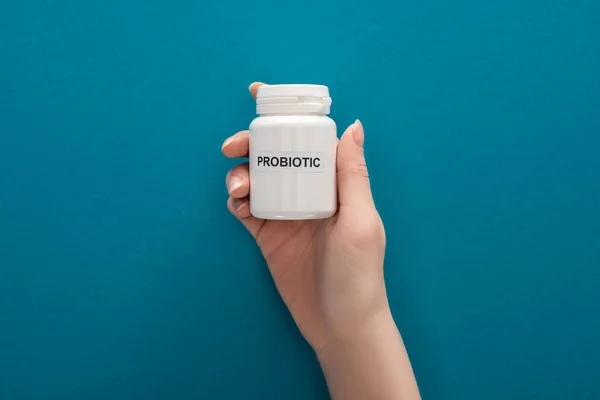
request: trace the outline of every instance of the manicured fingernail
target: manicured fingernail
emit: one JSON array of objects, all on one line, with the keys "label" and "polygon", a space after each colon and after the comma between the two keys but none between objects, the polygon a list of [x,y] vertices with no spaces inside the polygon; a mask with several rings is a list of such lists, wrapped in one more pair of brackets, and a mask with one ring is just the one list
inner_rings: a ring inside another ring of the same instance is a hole
[{"label": "manicured fingernail", "polygon": [[353,137],[356,144],[362,147],[364,144],[364,129],[361,122],[358,119],[354,122],[353,127]]},{"label": "manicured fingernail", "polygon": [[234,137],[229,137],[231,138],[226,139],[223,144],[222,146],[222,150],[224,149],[234,141]]},{"label": "manicured fingernail", "polygon": [[252,86],[255,84],[253,83],[251,83],[248,88],[248,89],[251,93],[252,90]]},{"label": "manicured fingernail", "polygon": [[234,199],[234,203],[233,204],[236,211],[239,211],[244,208],[247,204],[248,203],[244,200],[240,199]]},{"label": "manicured fingernail", "polygon": [[241,187],[243,183],[242,179],[236,176],[235,176],[233,177],[232,177],[229,183],[228,189],[228,193],[231,194],[240,187]]}]

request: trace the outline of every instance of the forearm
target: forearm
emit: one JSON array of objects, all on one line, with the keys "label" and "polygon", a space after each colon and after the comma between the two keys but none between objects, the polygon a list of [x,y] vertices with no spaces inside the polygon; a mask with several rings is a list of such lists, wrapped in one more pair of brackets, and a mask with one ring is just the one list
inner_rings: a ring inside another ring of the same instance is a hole
[{"label": "forearm", "polygon": [[413,400],[420,399],[419,392],[405,347],[390,312],[386,312],[361,330],[356,332],[350,337],[335,339],[318,354],[327,382],[333,400],[347,400],[356,399],[365,400],[374,399]]}]

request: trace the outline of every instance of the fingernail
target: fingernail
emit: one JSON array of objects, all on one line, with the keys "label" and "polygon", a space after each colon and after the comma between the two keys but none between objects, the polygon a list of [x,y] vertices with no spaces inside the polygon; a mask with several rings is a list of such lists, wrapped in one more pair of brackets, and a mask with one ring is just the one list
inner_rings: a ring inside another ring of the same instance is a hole
[{"label": "fingernail", "polygon": [[234,203],[233,204],[236,211],[239,211],[244,208],[247,204],[248,203],[244,200],[240,199],[234,199]]},{"label": "fingernail", "polygon": [[229,182],[228,193],[231,194],[237,189],[242,186],[243,182],[242,179],[236,176],[233,176]]},{"label": "fingernail", "polygon": [[231,138],[226,139],[223,144],[222,146],[222,150],[226,148],[228,146],[234,141],[234,137],[229,137]]},{"label": "fingernail", "polygon": [[353,127],[353,137],[356,144],[362,147],[364,144],[364,129],[361,122],[358,119],[354,122]]}]

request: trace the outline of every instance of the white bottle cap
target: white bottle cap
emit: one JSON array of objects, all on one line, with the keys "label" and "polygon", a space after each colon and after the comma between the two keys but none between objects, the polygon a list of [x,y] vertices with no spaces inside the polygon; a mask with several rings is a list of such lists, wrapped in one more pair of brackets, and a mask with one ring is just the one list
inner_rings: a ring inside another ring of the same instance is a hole
[{"label": "white bottle cap", "polygon": [[258,88],[256,103],[257,103],[257,114],[289,114],[308,113],[329,114],[332,101],[329,95],[329,91],[327,86],[320,85],[300,84],[283,84],[281,85],[264,85]]}]

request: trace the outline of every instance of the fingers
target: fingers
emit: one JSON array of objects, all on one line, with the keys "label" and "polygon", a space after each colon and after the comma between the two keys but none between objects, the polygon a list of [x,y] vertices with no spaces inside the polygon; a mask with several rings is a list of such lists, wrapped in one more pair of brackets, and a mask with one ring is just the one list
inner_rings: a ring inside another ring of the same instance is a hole
[{"label": "fingers", "polygon": [[341,207],[347,206],[357,209],[374,206],[371,192],[370,185],[363,148],[364,140],[364,130],[361,123],[358,119],[354,124],[350,125],[344,133],[341,138],[338,145],[337,160],[337,172],[339,201]]},{"label": "fingers", "polygon": [[254,217],[250,214],[250,208],[248,198],[244,198],[238,199],[230,197],[227,202],[227,206],[229,210],[246,228],[255,238],[266,220],[259,219]]},{"label": "fingers", "polygon": [[[250,190],[249,169],[248,163],[243,163],[230,170],[226,177],[226,183],[228,192],[230,196],[227,201],[227,206],[229,210],[247,229],[255,238],[257,236],[266,220],[259,219],[251,215],[248,195]],[[230,158],[234,158],[247,157],[249,150],[249,131],[245,130],[237,133],[225,140],[222,146],[222,151],[224,155]],[[260,82],[250,84],[249,91],[255,99],[257,95],[258,87],[265,85]]]},{"label": "fingers", "polygon": [[249,90],[252,96],[252,97],[256,99],[257,95],[258,88],[266,84],[262,83],[263,82],[254,82],[249,86]]},{"label": "fingers", "polygon": [[230,158],[239,158],[248,156],[249,148],[249,131],[245,130],[239,132],[225,140],[222,146],[222,151],[224,155]]},{"label": "fingers", "polygon": [[249,166],[247,162],[242,164],[238,165],[229,171],[226,177],[226,183],[228,192],[230,196],[237,199],[242,198],[248,196],[250,187],[249,174]]},{"label": "fingers", "polygon": [[[224,155],[230,158],[239,158],[248,156],[249,146],[249,131],[245,130],[239,132],[225,140],[222,146],[222,151]],[[252,96],[256,99],[258,88],[266,84],[259,82],[254,82],[249,86],[249,90]]]},{"label": "fingers", "polygon": [[265,221],[254,217],[250,214],[249,197],[250,186],[249,173],[249,167],[248,163],[243,163],[230,170],[226,177],[226,183],[229,196],[227,203],[228,208],[231,213],[239,219],[252,235],[256,237],[262,226]]},{"label": "fingers", "polygon": [[229,197],[227,203],[228,208],[230,212],[240,220],[251,217],[248,198],[237,198]]},{"label": "fingers", "polygon": [[229,210],[245,227],[249,231],[252,236],[256,238],[259,232],[263,225],[266,221],[262,219],[259,219],[251,215],[250,210],[249,201],[247,197],[243,198],[237,198],[229,197],[227,202],[227,206]]}]

